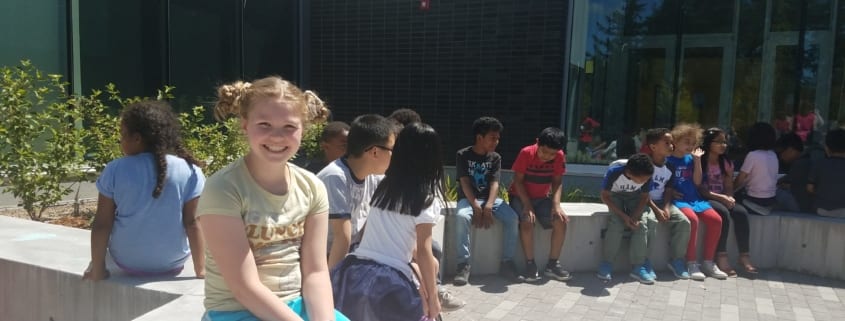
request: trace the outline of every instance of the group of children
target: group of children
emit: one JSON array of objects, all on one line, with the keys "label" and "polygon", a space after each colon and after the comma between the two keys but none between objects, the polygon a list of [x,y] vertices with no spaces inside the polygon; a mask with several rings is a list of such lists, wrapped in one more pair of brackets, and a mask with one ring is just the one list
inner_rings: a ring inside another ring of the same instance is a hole
[{"label": "group of children", "polygon": [[[275,76],[250,82],[237,82],[220,86],[215,111],[217,118],[238,117],[249,148],[248,153],[206,179],[201,169],[203,163],[192,156],[182,143],[178,119],[165,102],[144,101],[127,106],[121,114],[120,144],[125,156],[108,164],[97,181],[99,199],[91,236],[91,262],[83,278],[97,281],[110,277],[106,265],[109,256],[125,274],[163,276],[179,274],[191,253],[196,276],[205,279],[205,320],[428,320],[437,318],[441,311],[460,308],[465,304],[440,286],[441,246],[432,240],[432,231],[445,204],[440,136],[414,112],[403,108],[389,117],[370,114],[357,117],[350,125],[329,122],[320,141],[325,158],[308,166],[317,175],[290,162],[299,149],[304,130],[328,117],[328,109],[319,97]],[[755,204],[764,211],[778,203],[776,182],[777,162],[768,140],[761,141],[743,164],[736,181],[732,179],[733,165],[725,156],[725,133],[715,128],[704,132],[704,145],[697,149],[702,132],[696,125],[678,125],[674,130],[652,129],[646,137],[650,155],[637,154],[609,166],[601,197],[613,214],[608,223],[599,278],[609,279],[624,231],[630,229],[632,276],[644,283],[652,283],[655,276],[647,256],[658,223],[668,222],[672,235],[672,271],[680,278],[704,279],[703,272],[719,279],[736,272],[728,265],[725,247],[728,216],[735,222],[741,265],[746,272],[757,272],[749,260],[747,214],[760,209],[745,209],[742,204]],[[522,149],[513,165],[514,179],[508,189],[509,203],[498,197],[501,157],[495,151],[504,126],[493,117],[482,117],[473,122],[474,144],[457,151],[458,201],[456,217],[457,273],[454,284],[467,284],[470,272],[470,227],[489,228],[498,219],[504,230],[501,271],[513,280],[535,282],[541,278],[533,253],[534,222],[552,231],[550,254],[542,274],[562,282],[572,278],[559,262],[569,218],[560,206],[562,177],[565,172],[564,134],[559,128],[545,128],[534,143]],[[826,204],[840,200],[828,197],[829,176],[820,176],[823,168],[811,175],[811,187]],[[842,130],[827,135],[840,141],[829,143],[832,166],[842,168]],[[701,270],[695,252],[699,219],[707,226]],[[517,237],[526,257],[526,270],[519,274],[513,261]],[[744,186],[746,191],[741,198],[733,192]],[[829,212],[842,211],[824,207]]]}]

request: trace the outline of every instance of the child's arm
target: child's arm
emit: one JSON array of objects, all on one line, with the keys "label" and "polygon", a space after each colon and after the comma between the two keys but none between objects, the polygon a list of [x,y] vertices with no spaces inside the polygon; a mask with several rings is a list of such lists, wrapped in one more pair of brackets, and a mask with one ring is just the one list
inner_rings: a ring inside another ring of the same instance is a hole
[{"label": "child's arm", "polygon": [[350,218],[345,217],[329,220],[332,228],[333,237],[332,246],[329,253],[328,262],[328,266],[334,267],[337,264],[347,255],[350,246],[352,234],[352,227]]},{"label": "child's arm", "polygon": [[205,237],[206,244],[210,253],[214,258],[226,285],[237,301],[243,305],[253,314],[261,320],[270,320],[301,321],[302,319],[295,313],[260,281],[254,256],[250,248],[245,232],[245,226],[242,218],[220,215],[203,215],[198,220]]},{"label": "child's arm", "polygon": [[552,205],[551,209],[552,219],[557,218],[566,223],[569,223],[569,218],[563,210],[561,206],[562,182],[563,175],[557,175],[552,177],[551,193],[551,197]]},{"label": "child's arm", "polygon": [[464,195],[471,207],[473,211],[473,215],[472,220],[473,226],[478,227],[482,227],[481,223],[482,219],[482,210],[481,205],[477,204],[477,200],[474,193],[474,186],[472,180],[469,176],[464,176],[459,178],[460,186]]},{"label": "child's arm", "polygon": [[109,277],[109,273],[106,267],[105,261],[108,243],[113,226],[116,210],[116,206],[114,200],[100,193],[98,196],[97,211],[92,225],[90,247],[91,245],[91,261],[89,266],[83,275],[83,279],[95,281],[105,279]]},{"label": "child's arm", "polygon": [[489,192],[487,200],[484,205],[482,209],[482,214],[483,219],[482,223],[484,226],[484,228],[488,228],[492,225],[493,221],[493,206],[495,202],[496,198],[498,198],[499,185],[498,181],[490,181],[489,184]]},{"label": "child's arm", "polygon": [[188,238],[196,277],[200,278],[204,278],[205,274],[205,263],[204,242],[201,230],[196,223],[196,209],[199,201],[199,197],[197,197],[184,204],[182,212],[182,222]]},{"label": "child's arm", "polygon": [[433,320],[437,318],[441,311],[436,281],[436,276],[438,263],[433,254],[431,249],[432,239],[432,231],[434,224],[418,224],[416,227],[416,237],[417,241],[416,256],[421,276],[420,285],[422,292],[428,297],[423,297],[425,315]]},{"label": "child's arm", "polygon": [[696,186],[700,186],[702,182],[702,177],[703,173],[701,161],[701,157],[705,152],[700,148],[696,148],[691,154],[693,158],[694,165],[693,178],[693,182]]},{"label": "child's arm", "polygon": [[611,198],[611,192],[608,190],[602,190],[601,195],[601,199],[608,207],[611,213],[616,215],[627,225],[629,225],[631,221],[631,217],[626,214],[623,210],[619,208]]},{"label": "child's arm", "polygon": [[640,197],[640,201],[637,206],[635,210],[632,213],[632,219],[637,222],[639,222],[644,212],[647,205],[650,201],[650,197],[648,192],[643,192]]},{"label": "child's arm", "polygon": [[309,319],[314,320],[334,320],[333,297],[329,274],[329,270],[325,255],[325,250],[327,243],[327,212],[322,214],[310,215],[306,218],[305,227],[301,250],[302,293]]},{"label": "child's arm", "polygon": [[524,185],[524,181],[525,173],[514,171],[513,186],[516,192],[517,196],[523,204],[522,213],[517,213],[520,215],[527,216],[528,222],[533,223],[535,219],[535,215],[532,202],[528,195]]},{"label": "child's arm", "polygon": [[[659,208],[655,202],[649,197],[649,200],[647,206],[654,212],[656,217],[659,221],[663,222],[668,220],[668,211],[664,211],[664,209]],[[666,217],[663,217],[665,213]]]}]

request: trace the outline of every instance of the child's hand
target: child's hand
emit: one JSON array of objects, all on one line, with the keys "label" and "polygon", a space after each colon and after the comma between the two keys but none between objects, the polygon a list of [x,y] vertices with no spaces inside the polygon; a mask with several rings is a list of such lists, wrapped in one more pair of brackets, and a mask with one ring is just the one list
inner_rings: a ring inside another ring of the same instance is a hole
[{"label": "child's hand", "polygon": [[430,320],[437,320],[437,318],[441,312],[441,306],[439,298],[437,295],[431,295],[428,299],[425,305],[424,313],[426,317]]},{"label": "child's hand", "polygon": [[570,220],[567,214],[559,207],[561,206],[553,206],[551,212],[552,210],[552,218],[554,219],[558,219],[565,223],[569,223]]},{"label": "child's hand", "polygon": [[625,221],[625,225],[633,231],[638,229],[639,223],[639,221],[631,217],[627,217]]},{"label": "child's hand", "polygon": [[700,148],[697,148],[691,153],[694,159],[698,160],[704,154],[704,150]]},{"label": "child's hand", "polygon": [[533,209],[524,208],[523,211],[522,216],[527,218],[527,222],[531,223],[532,225],[535,221],[536,217],[534,212]]},{"label": "child's hand", "polygon": [[661,209],[656,209],[655,211],[655,215],[658,221],[660,222],[664,222],[668,221],[669,216],[667,212]]},{"label": "child's hand", "polygon": [[196,267],[195,265],[195,272],[196,278],[200,279],[204,279],[205,277],[205,268],[203,267]]},{"label": "child's hand", "polygon": [[493,224],[493,212],[492,207],[489,207],[485,206],[484,208],[483,206],[482,217],[482,227],[485,229],[490,228]]},{"label": "child's hand", "polygon": [[483,223],[483,212],[481,207],[477,205],[473,205],[472,208],[473,212],[472,217],[472,223],[473,227],[477,228],[481,228],[483,226],[482,221]]},{"label": "child's hand", "polygon": [[98,281],[106,279],[110,277],[110,272],[103,266],[95,267],[90,262],[89,265],[85,271],[82,278],[83,280]]},{"label": "child's hand", "polygon": [[735,206],[736,201],[735,200],[733,197],[729,196],[724,196],[723,198],[723,202],[725,206],[729,209],[733,209]]}]

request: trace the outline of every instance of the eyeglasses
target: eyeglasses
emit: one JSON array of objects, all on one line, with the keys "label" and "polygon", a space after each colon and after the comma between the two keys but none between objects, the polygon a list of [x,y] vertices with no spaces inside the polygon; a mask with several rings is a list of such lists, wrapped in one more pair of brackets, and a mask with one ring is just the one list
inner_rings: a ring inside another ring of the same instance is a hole
[{"label": "eyeglasses", "polygon": [[729,143],[726,141],[712,141],[712,143],[719,144],[727,145]]},{"label": "eyeglasses", "polygon": [[373,148],[379,148],[383,150],[385,150],[391,152],[393,151],[393,149],[382,145],[373,145],[366,150],[367,152]]}]

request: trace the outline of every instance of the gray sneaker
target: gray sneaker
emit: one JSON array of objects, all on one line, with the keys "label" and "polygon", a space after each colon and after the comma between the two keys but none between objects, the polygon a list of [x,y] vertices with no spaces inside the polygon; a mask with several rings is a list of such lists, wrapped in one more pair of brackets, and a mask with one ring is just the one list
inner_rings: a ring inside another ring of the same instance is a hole
[{"label": "gray sneaker", "polygon": [[440,300],[442,311],[449,312],[457,310],[465,306],[466,302],[458,298],[453,295],[446,289],[441,287],[438,291],[438,296]]},{"label": "gray sneaker", "polygon": [[456,286],[462,286],[467,284],[470,274],[470,265],[467,263],[462,263],[458,265],[456,274],[452,283]]},{"label": "gray sneaker", "polygon": [[499,274],[506,279],[511,282],[520,283],[525,281],[525,277],[518,273],[515,263],[511,260],[501,261]]},{"label": "gray sneaker", "polygon": [[567,271],[563,269],[559,262],[560,261],[553,261],[548,263],[545,269],[545,275],[551,278],[555,279],[559,281],[567,281],[572,278],[571,274]]}]

